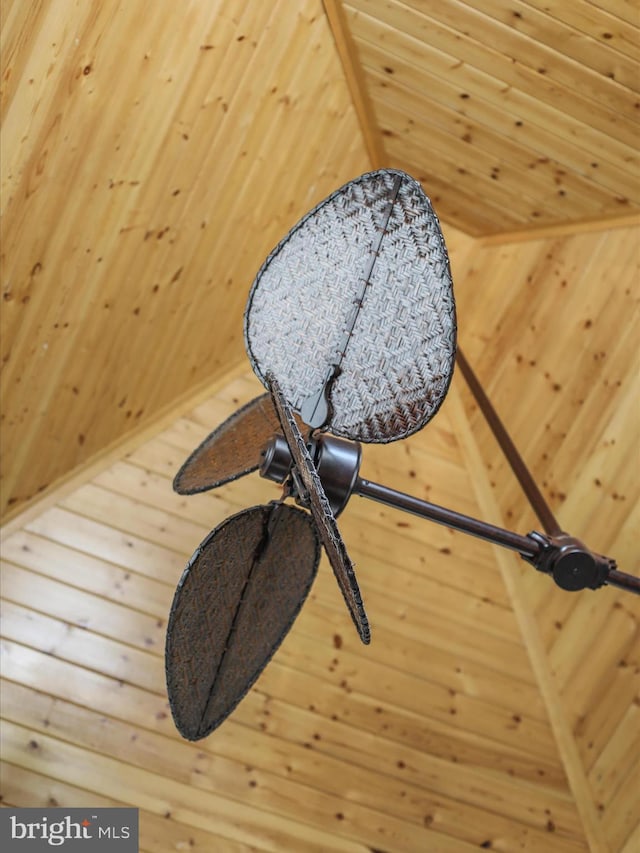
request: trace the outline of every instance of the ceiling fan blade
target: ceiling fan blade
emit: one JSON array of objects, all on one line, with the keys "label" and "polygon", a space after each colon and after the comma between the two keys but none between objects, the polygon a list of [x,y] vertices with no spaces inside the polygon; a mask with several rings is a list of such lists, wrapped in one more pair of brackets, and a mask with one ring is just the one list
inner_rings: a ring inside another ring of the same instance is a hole
[{"label": "ceiling fan blade", "polygon": [[226,520],[207,537],[193,555],[177,587],[168,623],[165,657],[167,686],[171,709],[177,729],[187,740],[198,740],[208,735],[231,713],[256,680],[291,627],[310,589],[316,574],[320,556],[320,545],[313,522],[308,513],[293,506],[275,503],[248,509]]},{"label": "ceiling fan blade", "polygon": [[259,468],[264,448],[274,433],[279,431],[279,421],[268,393],[254,399],[233,414],[219,426],[191,453],[174,478],[173,489],[180,494],[193,494],[211,489],[236,479]]},{"label": "ceiling fan blade", "polygon": [[272,251],[253,282],[245,314],[245,344],[254,370],[265,386],[268,372],[276,378],[288,403],[309,425],[357,441],[382,443],[404,438],[422,428],[438,410],[447,393],[453,372],[456,343],[455,305],[447,251],[436,214],[418,182],[400,170],[381,170],[365,174],[342,187],[309,212]]},{"label": "ceiling fan blade", "polygon": [[299,475],[308,496],[310,509],[318,528],[319,535],[352,618],[362,642],[367,645],[370,641],[370,628],[352,563],[347,552],[317,471],[309,453],[304,439],[298,427],[293,413],[283,396],[278,383],[274,377],[267,375],[267,384],[273,396],[274,405],[280,420],[280,424]]}]

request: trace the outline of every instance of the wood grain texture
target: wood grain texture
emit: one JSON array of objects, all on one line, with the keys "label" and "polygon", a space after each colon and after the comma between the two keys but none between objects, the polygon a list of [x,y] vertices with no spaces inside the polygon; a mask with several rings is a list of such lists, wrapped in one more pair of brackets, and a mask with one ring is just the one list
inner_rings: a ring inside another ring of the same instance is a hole
[{"label": "wood grain texture", "polygon": [[3,122],[2,193],[2,515],[5,520],[124,438],[152,422],[178,399],[213,380],[242,357],[241,334],[232,320],[242,309],[250,282],[269,249],[309,207],[345,180],[375,165],[398,166],[421,179],[441,218],[474,236],[629,217],[638,202],[637,122],[638,28],[627,4],[600,6],[581,0],[570,5],[517,0],[445,1],[427,10],[418,2],[367,0],[258,4],[243,0],[191,1],[182,15],[166,0],[149,17],[144,3],[112,0],[95,9],[61,0],[3,4],[0,110]]},{"label": "wood grain texture", "polygon": [[[414,0],[352,0],[330,4],[347,24],[348,58],[376,117],[355,104],[321,0],[263,3],[228,0],[176,4],[102,3],[2,3],[2,432],[3,508],[13,514],[33,500],[32,512],[6,528],[2,551],[3,803],[11,805],[135,805],[141,809],[142,850],[306,851],[495,850],[635,852],[640,836],[638,709],[640,659],[638,603],[613,589],[573,596],[478,541],[354,498],[340,521],[374,627],[373,646],[360,648],[326,563],[296,625],[268,669],[225,726],[201,745],[181,742],[170,723],[161,655],[171,595],[189,554],[212,527],[239,509],[274,497],[274,487],[253,475],[214,493],[185,498],[171,492],[170,481],[181,462],[215,425],[261,390],[252,376],[230,376],[242,362],[241,315],[250,282],[269,249],[312,204],[367,167],[378,137],[385,143],[374,164],[399,166],[419,178],[447,227],[463,347],[565,528],[637,574],[639,412],[637,158],[638,19],[632,2],[453,0],[426,6]],[[365,451],[364,476],[525,533],[538,525],[458,376],[450,399],[429,428],[405,442]],[[93,462],[91,473],[58,493],[56,483]],[[123,450],[105,466],[96,461],[121,441]]]},{"label": "wood grain texture", "polygon": [[[260,390],[256,379],[243,376],[7,537],[3,544],[3,800],[14,805],[91,803],[135,805],[141,809],[141,850],[162,851],[184,838],[195,849],[246,850],[438,850],[455,852],[476,849],[574,851],[587,849],[582,824],[510,600],[488,545],[355,497],[339,523],[356,564],[374,630],[372,647],[360,645],[326,560],[296,625],[250,694],[215,735],[195,745],[179,739],[168,712],[162,657],[166,620],[174,588],[189,554],[212,526],[240,508],[274,498],[278,488],[253,474],[218,490],[187,498],[172,493],[170,476],[189,450],[218,422]],[[457,434],[445,407],[428,429],[405,442],[366,448],[362,474],[479,514]]]},{"label": "wood grain texture", "polygon": [[384,167],[386,160],[383,150],[381,136],[374,117],[373,111],[362,70],[348,26],[341,3],[337,0],[323,0],[323,5],[333,34],[344,71],[345,76],[359,120],[361,130],[366,144],[370,162],[373,168],[379,168]]},{"label": "wood grain texture", "polygon": [[612,9],[611,4],[576,0],[570,4],[517,0],[447,0],[433,5],[414,0],[341,0],[363,74],[366,93],[373,106],[375,128],[382,136],[387,166],[402,166],[434,189],[434,199],[444,219],[475,236],[533,227],[612,219],[638,210],[640,199],[640,164],[637,157],[640,62],[638,16]]},{"label": "wood grain texture", "polygon": [[[496,560],[501,569],[520,627],[536,677],[539,689],[549,713],[558,748],[581,819],[590,850],[606,850],[609,846],[598,818],[593,795],[569,722],[563,708],[555,678],[551,670],[539,629],[529,603],[519,569],[517,556],[495,547]],[[460,398],[455,398],[454,402],[457,429],[466,452],[467,464],[471,472],[475,472],[473,479],[474,489],[486,517],[500,518],[500,511],[486,475],[476,441],[463,412]]]},{"label": "wood grain texture", "polygon": [[[639,575],[637,547],[640,519],[637,436],[640,432],[638,334],[639,229],[635,227],[499,245],[476,246],[456,280],[462,345],[563,527],[597,551],[615,558],[621,570]],[[568,596],[536,574],[527,571],[516,581],[534,614],[564,715],[570,727],[608,850],[632,849],[640,822],[638,718],[640,642],[640,607],[637,597],[611,589]],[[522,531],[540,528],[476,407],[468,398],[467,411],[475,437],[490,474],[493,495],[505,523]]]},{"label": "wood grain texture", "polygon": [[336,49],[320,0],[268,3],[193,0],[184,6],[161,0],[150,15],[148,3],[110,0],[97,6],[57,0],[3,5],[2,66],[3,155],[2,160],[2,281],[3,513],[15,511],[67,473],[142,424],[149,423],[180,395],[213,380],[242,357],[242,335],[237,320],[254,276],[269,250],[308,208],[346,180],[366,171],[368,159]]}]

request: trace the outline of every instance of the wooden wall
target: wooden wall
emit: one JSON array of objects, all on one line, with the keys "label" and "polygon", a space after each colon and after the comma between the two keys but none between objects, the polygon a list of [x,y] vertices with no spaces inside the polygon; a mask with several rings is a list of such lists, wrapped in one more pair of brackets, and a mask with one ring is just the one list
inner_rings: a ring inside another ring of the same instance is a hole
[{"label": "wooden wall", "polygon": [[308,208],[346,180],[366,170],[368,161],[327,20],[319,0],[153,2],[106,0],[98,4],[63,0],[3,3],[2,74],[3,155],[2,160],[2,511],[14,512],[78,466],[218,375],[243,356],[240,316],[251,280],[269,250]]},{"label": "wooden wall", "polygon": [[[639,436],[640,432],[640,365],[638,355],[639,229],[629,228],[497,245],[477,243],[456,278],[462,344],[565,530],[585,541],[593,549],[617,559],[620,569],[639,575],[638,538],[640,531]],[[529,568],[522,568],[521,591],[528,609],[533,610],[543,648],[587,782],[586,788],[610,850],[620,850],[628,838],[631,851],[640,837],[640,607],[637,597],[609,590],[568,595]],[[505,522],[521,532],[540,528],[479,413],[467,399],[472,428],[490,474],[494,494]]]}]

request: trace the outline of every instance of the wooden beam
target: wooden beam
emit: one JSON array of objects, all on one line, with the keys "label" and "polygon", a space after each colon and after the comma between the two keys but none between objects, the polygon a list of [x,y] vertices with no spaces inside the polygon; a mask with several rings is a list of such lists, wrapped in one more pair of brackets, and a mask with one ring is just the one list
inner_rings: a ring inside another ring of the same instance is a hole
[{"label": "wooden beam", "polygon": [[346,79],[353,101],[371,163],[373,168],[378,169],[387,165],[387,160],[371,101],[367,91],[361,66],[342,6],[341,0],[323,0],[323,4],[335,42],[338,54],[342,63]]}]

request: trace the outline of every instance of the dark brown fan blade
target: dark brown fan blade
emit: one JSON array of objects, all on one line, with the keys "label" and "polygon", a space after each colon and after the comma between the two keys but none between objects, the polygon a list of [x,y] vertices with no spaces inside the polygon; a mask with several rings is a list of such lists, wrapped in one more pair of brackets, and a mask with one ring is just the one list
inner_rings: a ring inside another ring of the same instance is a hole
[{"label": "dark brown fan blade", "polygon": [[279,430],[279,422],[269,395],[265,394],[256,398],[238,410],[213,431],[193,452],[178,471],[173,484],[174,490],[181,494],[193,494],[211,489],[236,479],[257,469],[261,463],[261,454],[272,435]]},{"label": "dark brown fan blade", "polygon": [[282,395],[278,382],[270,373],[267,377],[267,385],[273,396],[273,402],[280,421],[280,425],[299,474],[308,495],[310,508],[323,544],[346,603],[362,642],[367,645],[370,641],[370,628],[352,563],[338,529],[329,503],[314,464],[307,449],[305,441],[297,425],[293,412]]},{"label": "dark brown fan blade", "polygon": [[197,740],[207,736],[231,713],[258,677],[291,627],[309,591],[316,574],[320,555],[320,545],[311,517],[305,511],[284,504],[269,504],[248,509],[226,520],[207,537],[192,557],[177,587],[168,623],[165,657],[167,685],[172,714],[178,731],[186,739]]},{"label": "dark brown fan blade", "polygon": [[[180,494],[194,494],[215,488],[256,470],[260,467],[264,449],[273,435],[280,431],[279,421],[269,394],[264,394],[254,399],[238,410],[213,431],[191,454],[174,477],[173,489]],[[300,428],[304,431],[306,427],[298,420]]]}]

